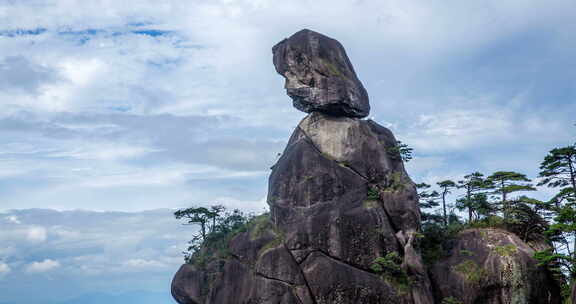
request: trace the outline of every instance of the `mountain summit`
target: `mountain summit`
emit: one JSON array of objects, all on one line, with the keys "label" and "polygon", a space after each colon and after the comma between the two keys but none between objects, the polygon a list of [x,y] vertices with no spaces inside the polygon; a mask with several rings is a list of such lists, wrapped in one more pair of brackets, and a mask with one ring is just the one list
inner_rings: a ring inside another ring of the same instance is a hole
[{"label": "mountain summit", "polygon": [[[181,304],[369,304],[390,303],[405,304],[556,303],[554,286],[543,271],[537,268],[529,246],[508,234],[486,230],[464,233],[449,256],[432,268],[424,265],[418,248],[421,220],[416,187],[405,170],[398,143],[391,131],[371,120],[362,120],[369,112],[368,95],[358,79],[342,45],[338,41],[309,30],[303,30],[273,46],[275,70],[286,78],[286,88],[297,109],[310,113],[298,125],[270,175],[267,201],[270,207],[270,214],[258,217],[249,224],[246,230],[231,237],[224,250],[182,266],[175,276],[172,285],[172,295]],[[503,246],[507,251],[491,251],[493,246]],[[465,256],[455,249],[471,254]],[[431,282],[430,277],[443,281]],[[474,240],[481,235],[485,240]],[[523,255],[511,255],[513,251]]]}]

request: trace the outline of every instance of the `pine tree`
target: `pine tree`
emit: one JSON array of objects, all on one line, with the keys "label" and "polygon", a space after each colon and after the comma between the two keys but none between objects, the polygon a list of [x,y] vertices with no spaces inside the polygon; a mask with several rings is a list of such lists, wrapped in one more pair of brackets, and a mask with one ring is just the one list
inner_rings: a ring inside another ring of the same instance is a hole
[{"label": "pine tree", "polygon": [[456,188],[457,186],[455,182],[451,180],[446,180],[442,181],[437,183],[437,184],[442,190],[441,196],[442,200],[443,217],[444,221],[444,226],[446,226],[449,224],[448,219],[447,211],[446,196],[451,193],[450,189]]},{"label": "pine tree", "polygon": [[[545,157],[540,166],[540,171],[539,175],[542,179],[537,185],[553,188],[559,188],[558,193],[549,201],[549,208],[553,215],[553,223],[547,232],[555,242],[562,244],[556,247],[556,254],[553,256],[560,261],[569,272],[571,277],[576,276],[574,264],[576,261],[576,211],[574,208],[576,204],[576,146],[573,145],[565,147],[552,149]],[[570,246],[569,239],[574,243]]]},{"label": "pine tree", "polygon": [[464,197],[458,200],[457,203],[460,209],[468,209],[468,223],[472,222],[475,214],[477,215],[475,206],[478,205],[478,201],[482,201],[483,197],[476,195],[485,192],[488,187],[487,183],[484,178],[483,174],[479,172],[473,172],[473,173],[466,175],[463,180],[458,181],[458,187],[466,190]]},{"label": "pine tree", "polygon": [[510,201],[508,195],[515,192],[526,191],[533,191],[537,190],[531,184],[527,183],[532,181],[523,174],[511,171],[498,171],[490,175],[486,179],[491,185],[495,189],[493,193],[500,195],[500,203],[505,221],[509,218],[510,208],[511,210]]},{"label": "pine tree", "polygon": [[[439,202],[440,194],[435,190],[430,191],[431,185],[425,183],[415,184],[418,191],[419,205],[421,210],[424,209],[432,209],[439,206]],[[422,221],[425,222],[438,222],[441,220],[439,215],[423,211],[421,211]]]}]

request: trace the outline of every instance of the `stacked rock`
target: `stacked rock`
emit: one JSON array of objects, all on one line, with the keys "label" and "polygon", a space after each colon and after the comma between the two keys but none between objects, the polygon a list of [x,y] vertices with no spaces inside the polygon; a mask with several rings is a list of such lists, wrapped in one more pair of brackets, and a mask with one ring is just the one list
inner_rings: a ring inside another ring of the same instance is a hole
[{"label": "stacked rock", "polygon": [[[468,234],[461,234],[457,249],[478,250],[478,255],[472,262],[455,251],[432,267],[435,293],[417,248],[417,238],[421,222],[416,189],[405,169],[397,148],[397,142],[390,130],[370,120],[360,119],[369,115],[370,107],[367,93],[357,76],[343,47],[338,41],[309,30],[302,30],[273,47],[273,61],[276,69],[286,80],[286,89],[296,108],[310,114],[298,124],[278,162],[274,165],[269,180],[268,199],[270,218],[262,217],[245,232],[238,234],[229,242],[226,256],[214,257],[204,264],[184,264],[172,282],[172,294],[179,303],[185,304],[412,304],[453,303],[557,303],[554,286],[536,266],[537,262],[526,255],[531,252],[527,245],[522,245],[523,259],[495,256],[488,250],[492,243],[467,239]],[[457,265],[492,265],[483,281],[469,280]],[[515,275],[508,279],[500,278],[507,266],[515,268]],[[513,245],[520,246],[522,241],[516,238]],[[547,287],[538,290],[537,283]]]},{"label": "stacked rock", "polygon": [[368,95],[364,87],[357,77],[352,65],[349,60],[343,47],[338,41],[318,33],[306,29],[298,32],[289,38],[282,41],[273,47],[273,61],[277,72],[286,78],[285,87],[296,108],[307,113],[318,112],[325,113],[330,115],[360,118],[367,116],[370,110]]},{"label": "stacked rock", "polygon": [[[415,186],[406,173],[401,159],[395,150],[396,140],[389,130],[370,120],[358,119],[368,115],[370,110],[369,100],[365,89],[358,78],[342,45],[335,40],[310,30],[303,30],[273,46],[275,70],[286,79],[285,87],[296,108],[310,114],[301,121],[270,176],[268,199],[273,223],[283,234],[283,243],[299,264],[310,289],[310,293],[317,303],[432,303],[430,285],[419,255],[414,249],[413,243],[420,224],[420,217]],[[401,260],[398,274],[401,278],[384,277],[371,270],[376,260],[387,256],[397,256]]]},{"label": "stacked rock", "polygon": [[[406,173],[401,159],[395,150],[396,140],[389,130],[370,120],[360,120],[369,114],[370,108],[367,92],[358,78],[343,47],[338,41],[309,30],[303,30],[273,46],[273,62],[278,73],[285,77],[287,94],[291,97],[296,108],[310,114],[304,118],[292,135],[281,157],[273,167],[269,182],[268,203],[270,207],[270,221],[236,237],[229,243],[231,258],[213,261],[202,269],[190,264],[183,265],[174,278],[172,292],[176,300],[181,304],[266,303],[340,304],[351,303],[433,303],[428,278],[413,244],[420,224],[420,217],[415,186]],[[396,265],[396,274],[382,273],[374,270],[374,264],[386,256]]]}]

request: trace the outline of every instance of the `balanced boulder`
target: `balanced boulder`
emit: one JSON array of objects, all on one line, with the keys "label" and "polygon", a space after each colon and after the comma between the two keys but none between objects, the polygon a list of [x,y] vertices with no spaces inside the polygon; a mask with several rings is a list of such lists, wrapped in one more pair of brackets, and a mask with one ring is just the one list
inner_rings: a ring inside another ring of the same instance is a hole
[{"label": "balanced boulder", "polygon": [[293,99],[294,106],[299,110],[309,113],[316,111],[326,113],[334,116],[365,117],[369,114],[370,108],[368,94],[357,76],[343,47],[338,41],[313,31],[305,29],[296,33],[289,38],[285,39],[273,47],[273,61],[277,72],[286,78],[285,87],[289,96]]}]

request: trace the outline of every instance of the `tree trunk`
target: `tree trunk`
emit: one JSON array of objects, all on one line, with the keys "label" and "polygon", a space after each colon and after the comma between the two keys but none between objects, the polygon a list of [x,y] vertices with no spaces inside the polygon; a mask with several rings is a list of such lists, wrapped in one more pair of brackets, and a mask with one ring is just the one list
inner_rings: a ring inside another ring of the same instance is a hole
[{"label": "tree trunk", "polygon": [[442,197],[443,206],[444,224],[445,228],[448,225],[448,221],[446,207],[446,203],[445,199],[448,189],[449,188],[444,188],[444,189]]},{"label": "tree trunk", "polygon": [[502,178],[501,182],[502,200],[502,204],[504,219],[507,220],[508,218],[508,205],[506,200],[506,196],[504,180]]},{"label": "tree trunk", "polygon": [[472,214],[471,197],[471,187],[469,184],[467,187],[467,197],[468,213],[469,217],[468,222],[469,224],[472,223]]},{"label": "tree trunk", "polygon": [[206,238],[206,221],[200,222],[201,224],[201,230],[203,242]]}]

